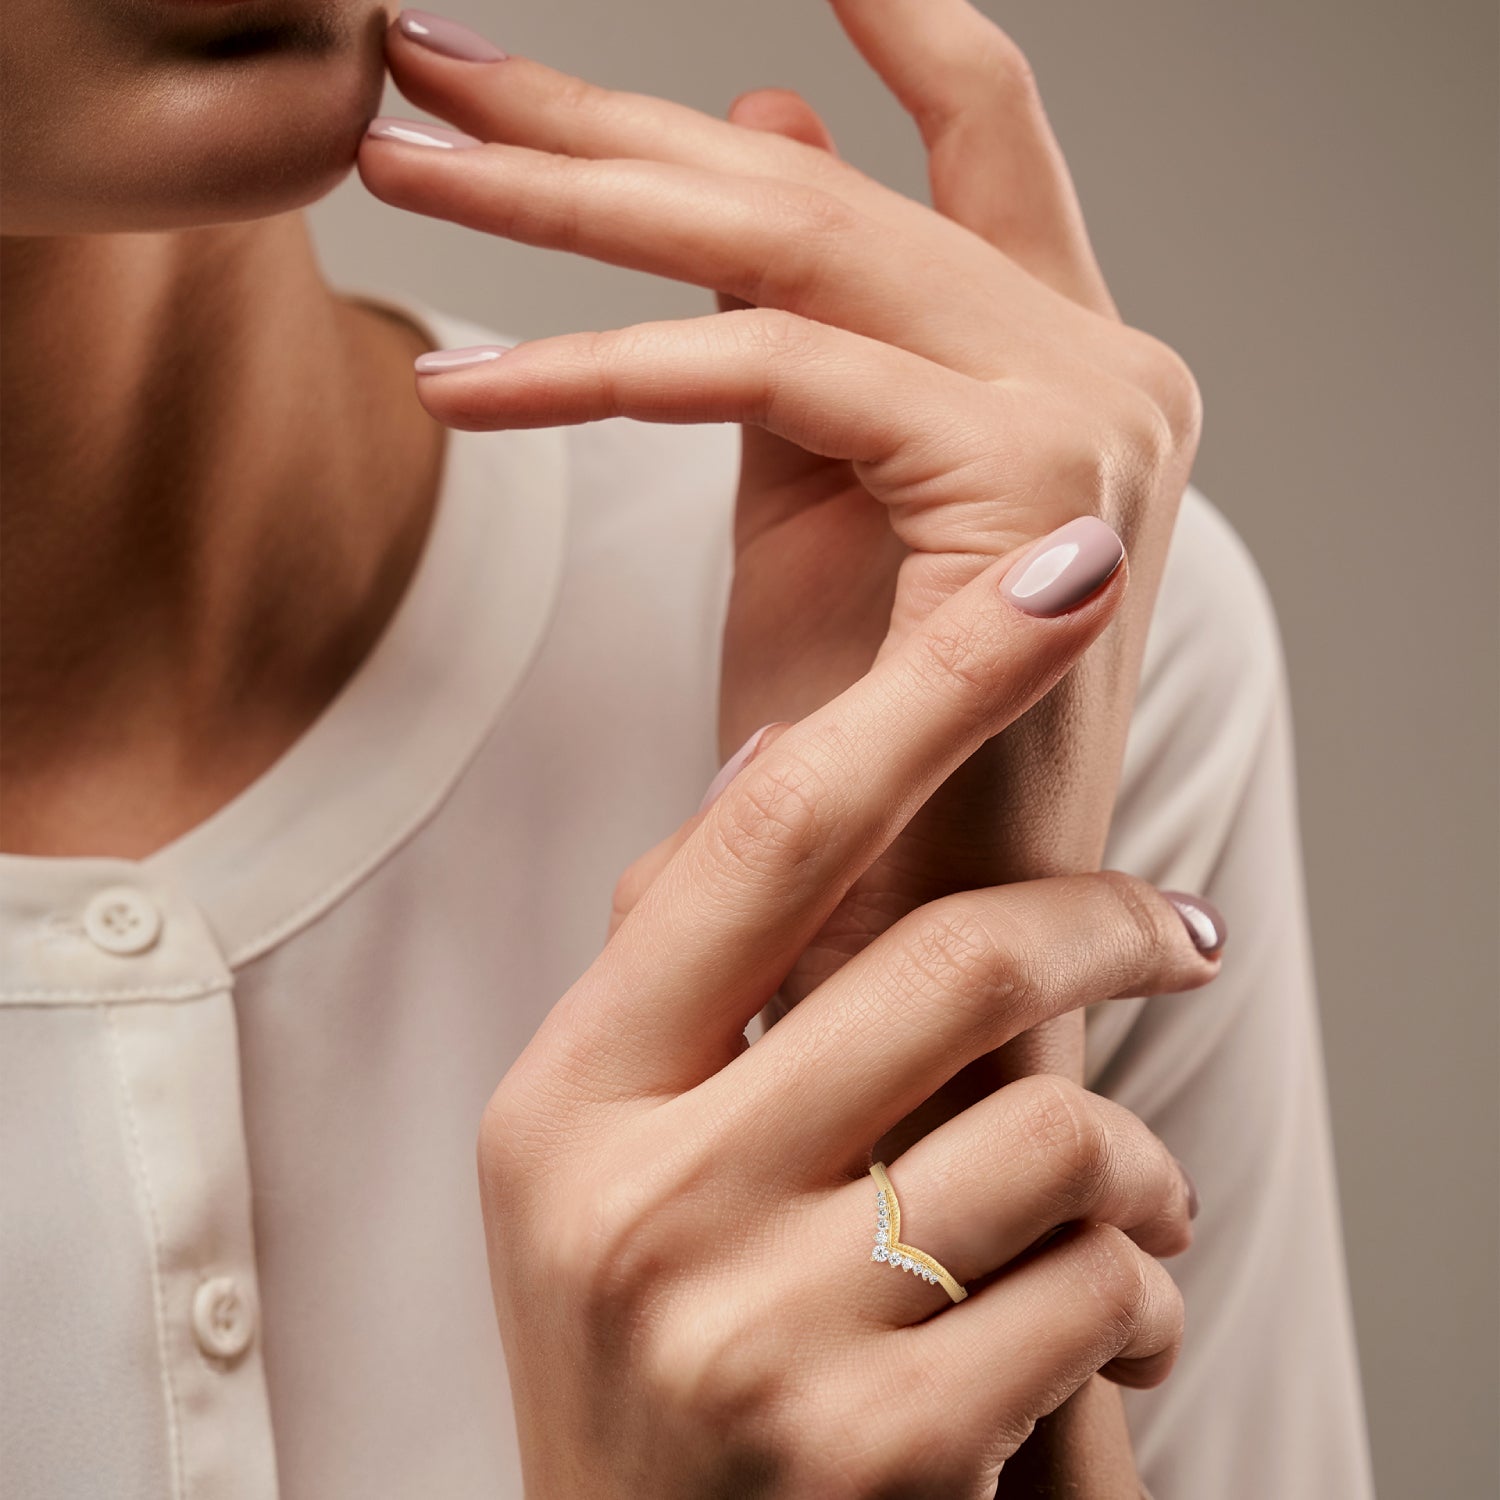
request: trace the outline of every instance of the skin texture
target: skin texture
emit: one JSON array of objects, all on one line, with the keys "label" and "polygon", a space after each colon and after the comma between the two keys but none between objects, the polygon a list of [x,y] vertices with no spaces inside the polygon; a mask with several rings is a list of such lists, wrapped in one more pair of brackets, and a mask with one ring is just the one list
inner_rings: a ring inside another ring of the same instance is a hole
[{"label": "skin texture", "polygon": [[[583,421],[617,414],[653,420],[740,420],[746,424],[719,723],[724,755],[766,720],[799,718],[849,683],[991,557],[1079,514],[1103,516],[1131,549],[1133,589],[1116,629],[1021,726],[986,743],[935,795],[856,885],[784,977],[770,1014],[782,1014],[898,917],[950,891],[1099,866],[1150,612],[1201,425],[1197,385],[1173,351],[1120,321],[1092,255],[1070,182],[1027,65],[1011,41],[960,0],[832,0],[854,43],[915,118],[929,151],[932,211],[836,161],[826,128],[800,99],[781,93],[737,100],[728,125],[667,102],[601,89],[520,56],[483,64],[443,56],[393,31],[391,69],[405,96],[467,135],[442,150],[369,136],[359,164],[367,185],[386,201],[492,232],[696,282],[717,292],[721,317],[532,341],[497,361],[422,378],[421,398],[441,420],[463,427]],[[877,1147],[888,1156],[1008,1080],[1039,1070],[1082,1075],[1082,1018],[1073,1015],[967,1067]],[[1090,1494],[1135,1494],[1122,1411],[1106,1392],[1095,1392],[1067,1429],[1094,1435]],[[1094,1459],[1103,1447],[1119,1482],[1106,1489]],[[1052,1488],[1071,1485],[1064,1454]]]},{"label": "skin texture", "polygon": [[[358,135],[379,101],[385,9],[369,4],[279,6],[279,44],[232,60],[211,55],[209,39],[249,25],[222,9],[18,0],[0,10],[0,222],[0,435],[5,503],[0,515],[0,827],[8,852],[142,856],[201,821],[264,770],[299,736],[368,652],[415,567],[435,496],[444,431],[411,397],[411,359],[425,346],[417,331],[337,298],[322,279],[298,206],[321,196],[352,168]],[[263,127],[280,117],[298,119],[293,137]]]},{"label": "skin texture", "polygon": [[[199,822],[267,767],[309,724],[367,652],[410,578],[435,495],[442,428],[409,398],[416,332],[342,301],[322,283],[297,208],[329,190],[349,168],[380,89],[387,6],[262,4],[229,15],[120,4],[71,9],[18,0],[0,15],[4,65],[1,404],[6,500],[0,603],[4,847],[20,852],[142,855]],[[1101,371],[1174,413],[1172,454],[1152,486],[1066,489],[1062,509],[1105,513],[1132,546],[1132,586],[1119,627],[1048,702],[950,776],[794,961],[783,995],[796,1001],[904,913],[950,890],[1097,864],[1149,601],[1196,427],[1195,391],[1156,343],[1127,329],[1106,359],[1081,360],[1072,391],[1093,412],[1084,374]],[[845,459],[749,425],[721,723],[725,753],[767,717],[800,718],[844,688],[992,557],[1062,517],[1049,505],[936,542],[894,531]],[[1114,315],[1018,55],[985,34],[986,73],[899,64],[915,37],[943,39],[939,10],[882,2],[839,7],[853,38],[920,121],[932,152],[935,205],[1055,294],[1048,317],[1016,320],[1012,281],[1004,308],[1022,348],[1053,341],[1062,318],[1077,349]],[[1010,1076],[1041,1066],[1077,1072],[1076,1016],[976,1065],[892,1132],[884,1157]],[[734,152],[753,134],[777,134],[831,161],[831,142],[810,107],[778,90],[735,101]],[[786,609],[808,591],[788,574],[789,557],[842,565],[814,591],[839,606],[824,616]],[[922,358],[977,378],[996,351],[983,342],[922,350]],[[402,90],[432,111],[419,61],[386,43]],[[918,96],[928,77],[969,77],[970,108]],[[710,281],[724,308],[748,311],[765,286],[742,298]],[[167,425],[194,438],[164,454],[154,435]],[[898,328],[875,324],[867,337],[907,348]],[[265,120],[295,119],[295,133],[264,129]]]},{"label": "skin texture", "polygon": [[981,570],[850,688],[761,747],[710,806],[682,827],[673,850],[592,966],[559,1001],[494,1093],[479,1144],[495,1300],[511,1376],[528,1496],[903,1495],[948,1499],[993,1495],[1001,1467],[1036,1423],[1099,1370],[1133,1385],[1164,1379],[1180,1339],[1180,1298],[1158,1259],[1188,1244],[1189,1187],[1165,1150],[1129,1112],[1054,1074],[1022,1078],[933,1129],[890,1166],[909,1242],[942,1246],[945,1267],[970,1290],[963,1302],[888,1267],[848,1265],[851,1245],[872,1229],[868,1147],[964,1063],[1091,999],[1197,987],[1217,972],[1160,892],[1119,874],[1064,877],[952,895],[909,913],[833,974],[753,1047],[741,1035],[765,991],[926,797],[980,744],[1035,702],[1094,640],[1123,602],[1124,571],[1080,607],[1052,620],[1023,615],[998,590],[1007,559]]}]

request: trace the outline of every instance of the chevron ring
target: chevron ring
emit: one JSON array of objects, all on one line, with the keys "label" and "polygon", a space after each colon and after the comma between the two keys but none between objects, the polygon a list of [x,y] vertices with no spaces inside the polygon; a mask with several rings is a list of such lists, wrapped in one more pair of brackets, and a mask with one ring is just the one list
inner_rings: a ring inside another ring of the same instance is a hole
[{"label": "chevron ring", "polygon": [[941,1284],[956,1304],[969,1294],[944,1267],[932,1257],[900,1241],[900,1212],[895,1190],[888,1177],[883,1162],[874,1162],[869,1169],[877,1184],[877,1229],[871,1259],[901,1269],[914,1272],[927,1281]]}]

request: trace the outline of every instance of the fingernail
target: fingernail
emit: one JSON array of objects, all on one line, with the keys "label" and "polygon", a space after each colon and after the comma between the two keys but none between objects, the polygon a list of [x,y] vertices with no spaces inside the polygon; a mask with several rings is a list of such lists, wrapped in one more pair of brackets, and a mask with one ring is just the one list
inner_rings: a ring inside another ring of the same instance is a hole
[{"label": "fingernail", "polygon": [[1087,516],[1070,521],[1040,540],[1006,572],[999,590],[1013,605],[1033,616],[1052,617],[1072,609],[1090,597],[1118,570],[1126,552],[1118,535],[1103,521]]},{"label": "fingernail", "polygon": [[445,56],[467,61],[484,62],[504,60],[507,54],[476,32],[461,24],[419,9],[403,9],[398,17],[397,23],[401,33],[415,42]]},{"label": "fingernail", "polygon": [[1189,1220],[1196,1219],[1200,1208],[1200,1201],[1194,1180],[1185,1166],[1174,1157],[1185,1186],[1187,1197],[1187,1209]]},{"label": "fingernail", "polygon": [[711,782],[698,808],[700,813],[707,809],[744,765],[753,757],[765,732],[776,724],[783,721],[773,721],[756,730],[722,767]]},{"label": "fingernail", "polygon": [[415,372],[419,374],[432,374],[470,367],[497,359],[507,352],[507,347],[499,345],[481,345],[428,351],[417,356],[414,361]]},{"label": "fingernail", "polygon": [[379,139],[446,149],[474,147],[483,144],[479,139],[442,124],[389,117],[375,117],[366,128],[366,135]]},{"label": "fingernail", "polygon": [[1179,913],[1195,946],[1203,955],[1212,956],[1223,947],[1227,937],[1227,926],[1222,915],[1214,905],[1201,896],[1175,891],[1161,892]]}]

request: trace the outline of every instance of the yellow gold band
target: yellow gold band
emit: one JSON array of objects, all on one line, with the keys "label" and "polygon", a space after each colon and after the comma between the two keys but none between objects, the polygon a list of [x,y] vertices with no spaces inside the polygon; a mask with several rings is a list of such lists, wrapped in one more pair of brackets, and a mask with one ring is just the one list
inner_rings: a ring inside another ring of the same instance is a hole
[{"label": "yellow gold band", "polygon": [[956,1304],[968,1295],[965,1288],[934,1258],[900,1241],[900,1210],[896,1195],[882,1162],[874,1162],[869,1169],[877,1184],[877,1228],[872,1260],[914,1272],[926,1280],[941,1284]]}]

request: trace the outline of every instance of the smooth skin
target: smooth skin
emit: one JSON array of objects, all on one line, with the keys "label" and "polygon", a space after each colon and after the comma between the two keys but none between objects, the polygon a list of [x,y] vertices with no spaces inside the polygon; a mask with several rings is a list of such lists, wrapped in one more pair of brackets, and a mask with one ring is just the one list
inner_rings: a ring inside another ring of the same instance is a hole
[{"label": "smooth skin", "polygon": [[[766,720],[792,719],[828,700],[989,559],[1077,514],[1105,517],[1131,549],[1131,596],[1106,641],[1022,724],[980,746],[859,881],[787,972],[769,1013],[782,1014],[903,913],[954,890],[1099,867],[1147,626],[1201,422],[1197,385],[1173,350],[1121,322],[1090,249],[1076,197],[1025,60],[1009,38],[961,0],[833,0],[838,20],[917,123],[928,149],[933,208],[899,195],[838,159],[826,127],[798,96],[770,89],[741,97],[722,122],[668,101],[601,88],[516,55],[485,63],[442,56],[395,25],[387,38],[392,74],[408,99],[486,144],[435,148],[367,136],[359,160],[365,183],[388,202],[492,232],[686,280],[715,290],[720,316],[532,341],[490,363],[418,379],[420,399],[445,424],[478,428],[627,417],[668,421],[730,420],[744,423],[734,583],[726,629],[719,730],[724,754]],[[1074,1014],[975,1062],[894,1127],[876,1154],[889,1155],[1011,1079],[1040,1070],[1082,1077],[1082,1017]],[[1031,1445],[1039,1482],[1078,1482],[1096,1496],[1136,1493],[1122,1410],[1109,1392],[1093,1386],[1042,1435],[1075,1450],[1048,1468]],[[673,848],[670,839],[625,874],[615,907],[625,911]]]},{"label": "smooth skin", "polygon": [[[8,851],[141,857],[203,820],[269,766],[315,718],[362,659],[398,602],[427,532],[443,430],[411,397],[411,360],[424,346],[418,331],[343,300],[323,281],[298,207],[323,195],[350,169],[389,62],[410,98],[433,57],[386,35],[392,7],[363,0],[260,0],[237,8],[11,1],[0,14],[0,303],[0,434],[4,487],[0,617],[0,824]],[[799,995],[902,913],[948,888],[1096,865],[1134,679],[1128,667],[1152,593],[1150,537],[1125,513],[1109,517],[1133,547],[1130,597],[1110,633],[1025,722],[986,742],[901,831],[899,862],[884,854],[792,968],[788,990]],[[739,552],[720,731],[726,754],[758,722],[807,713],[865,670],[884,638],[905,547],[846,466],[750,426],[743,496],[767,522]],[[901,75],[931,149],[935,205],[1044,282],[1086,303],[1101,290],[1062,167],[1020,55],[994,28],[949,71],[929,69],[928,38],[952,48],[965,6],[884,7],[840,7],[853,40],[895,80],[906,50],[920,64]],[[773,130],[833,159],[826,129],[796,95],[765,89],[737,100],[720,141]],[[967,89],[968,109],[920,96],[926,79]],[[221,41],[250,26],[263,42],[232,57]],[[789,561],[824,571],[788,592]],[[1144,509],[1175,508],[1169,475]],[[980,1098],[1000,1075],[990,1066],[968,1091]],[[958,1102],[951,1081],[936,1098],[950,1115]]]},{"label": "smooth skin", "polygon": [[495,1299],[510,1374],[529,1500],[581,1495],[993,1496],[1002,1466],[1040,1419],[1099,1370],[1132,1386],[1166,1377],[1183,1331],[1180,1295],[1158,1259],[1189,1244],[1190,1189],[1166,1148],[1130,1113],[1053,1074],[1020,1079],[940,1125],[887,1166],[902,1203],[903,1238],[938,1255],[971,1294],[955,1305],[944,1290],[872,1261],[871,1143],[963,1065],[1052,1017],[1110,996],[1194,989],[1217,973],[1164,897],[1143,882],[1111,872],[958,893],[918,908],[871,942],[753,1046],[742,1033],[792,959],[917,808],[978,745],[1022,714],[1097,636],[1123,601],[1123,569],[1083,606],[1053,620],[1024,615],[998,591],[1009,558],[988,566],[943,602],[857,683],[761,748],[690,827],[594,963],[557,1004],[495,1091],[480,1138],[480,1171]]},{"label": "smooth skin", "polygon": [[[368,653],[403,594],[428,534],[446,432],[413,398],[411,362],[429,342],[417,329],[341,298],[325,282],[300,208],[346,178],[385,81],[383,38],[393,9],[374,0],[255,0],[229,7],[114,0],[7,0],[0,10],[0,711],[0,837],[9,853],[143,857],[204,820],[269,767],[306,730]],[[224,42],[254,28],[261,48],[227,57]]]}]

